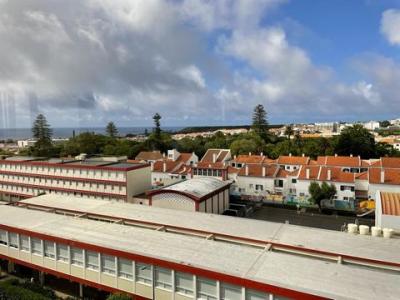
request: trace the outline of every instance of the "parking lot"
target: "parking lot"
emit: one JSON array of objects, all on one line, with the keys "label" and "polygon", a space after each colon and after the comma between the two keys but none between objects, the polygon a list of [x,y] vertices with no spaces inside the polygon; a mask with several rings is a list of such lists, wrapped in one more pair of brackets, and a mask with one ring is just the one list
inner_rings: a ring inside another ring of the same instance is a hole
[{"label": "parking lot", "polygon": [[340,231],[343,224],[354,223],[357,219],[359,224],[362,225],[374,226],[374,219],[358,218],[354,216],[339,215],[335,214],[329,215],[316,212],[296,212],[298,210],[279,207],[269,206],[264,206],[259,209],[254,211],[248,218],[268,221],[282,223],[288,222],[289,224],[313,227]]}]

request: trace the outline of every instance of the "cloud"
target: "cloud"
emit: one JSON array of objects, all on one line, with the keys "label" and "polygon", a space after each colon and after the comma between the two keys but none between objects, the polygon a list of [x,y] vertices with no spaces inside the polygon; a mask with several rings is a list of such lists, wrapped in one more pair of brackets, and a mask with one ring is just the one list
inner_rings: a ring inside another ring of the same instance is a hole
[{"label": "cloud", "polygon": [[394,9],[390,9],[383,12],[381,22],[381,32],[389,42],[390,44],[395,45],[400,45],[400,10]]},{"label": "cloud", "polygon": [[266,106],[273,122],[352,118],[359,118],[371,112],[386,113],[392,111],[396,98],[399,65],[394,61],[375,57],[376,66],[369,64],[370,58],[363,57],[352,65],[360,74],[352,81],[344,82],[334,70],[326,66],[315,64],[307,50],[293,44],[288,37],[288,29],[269,22],[269,16],[287,0],[134,0],[74,0],[59,2],[40,0],[25,1],[21,0],[0,1],[0,106],[12,105],[18,126],[29,126],[36,112],[44,112],[54,126],[103,125],[111,119],[121,126],[152,124],[151,116],[157,111],[163,115],[163,125],[235,123],[249,123],[253,106],[261,102]]}]

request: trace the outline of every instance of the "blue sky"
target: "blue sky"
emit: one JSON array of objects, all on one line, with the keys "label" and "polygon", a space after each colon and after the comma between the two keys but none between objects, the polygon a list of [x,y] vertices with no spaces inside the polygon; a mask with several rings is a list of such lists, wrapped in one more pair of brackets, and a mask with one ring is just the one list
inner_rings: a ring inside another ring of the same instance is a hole
[{"label": "blue sky", "polygon": [[249,124],[254,105],[261,103],[266,107],[271,123],[366,120],[396,118],[400,117],[397,94],[400,76],[400,0],[94,0],[88,1],[72,0],[67,3],[38,0],[0,0],[0,115],[0,128],[29,127],[37,112],[45,113],[52,125],[62,127],[101,126],[111,120],[120,126],[148,126],[152,124],[151,116],[158,111],[162,116],[162,123],[167,126],[181,126],[235,124]]}]

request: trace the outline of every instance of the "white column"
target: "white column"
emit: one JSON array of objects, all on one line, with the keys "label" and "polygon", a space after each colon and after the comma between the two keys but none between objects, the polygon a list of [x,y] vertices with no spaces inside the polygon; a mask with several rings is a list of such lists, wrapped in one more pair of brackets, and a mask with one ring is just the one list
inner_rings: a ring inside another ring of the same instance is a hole
[{"label": "white column", "polygon": [[220,281],[218,280],[216,281],[217,295],[217,299],[221,299],[220,294],[221,294],[220,285]]},{"label": "white column", "polygon": [[242,287],[241,290],[241,300],[245,300],[246,298],[246,291],[245,287]]},{"label": "white column", "polygon": [[193,285],[194,299],[197,299],[197,276],[195,275],[193,275]]},{"label": "white column", "polygon": [[172,300],[175,300],[176,285],[175,281],[176,283],[175,276],[175,270],[171,270],[172,282]]}]

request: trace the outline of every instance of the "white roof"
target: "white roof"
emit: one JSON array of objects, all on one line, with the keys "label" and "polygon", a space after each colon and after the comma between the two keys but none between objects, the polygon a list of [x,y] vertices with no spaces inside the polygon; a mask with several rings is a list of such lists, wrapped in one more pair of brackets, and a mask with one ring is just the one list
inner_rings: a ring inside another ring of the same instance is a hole
[{"label": "white roof", "polygon": [[163,188],[160,190],[169,191],[178,191],[188,193],[196,197],[200,198],[230,184],[232,182],[222,181],[216,178],[210,177],[198,177],[200,178],[189,179]]},{"label": "white roof", "polygon": [[177,210],[146,206],[114,201],[99,200],[68,196],[48,195],[41,196],[27,199],[19,202],[74,211],[81,213],[89,213],[159,224],[179,227],[256,240],[267,241],[341,254],[396,263],[400,263],[400,239],[385,239],[381,237],[377,237],[358,235],[353,235],[337,231],[314,228],[264,221],[195,212],[185,212]]},{"label": "white roof", "polygon": [[[3,205],[0,209],[0,224],[16,228],[28,230],[52,236],[91,244],[146,256],[243,278],[336,299],[396,299],[400,292],[399,277],[398,273],[374,270],[357,266],[342,264],[276,252],[267,251],[263,249],[248,246],[205,239],[200,237],[189,236],[129,226],[97,221]],[[369,245],[366,241],[364,245],[367,249]],[[197,213],[203,216],[208,215]]]}]

